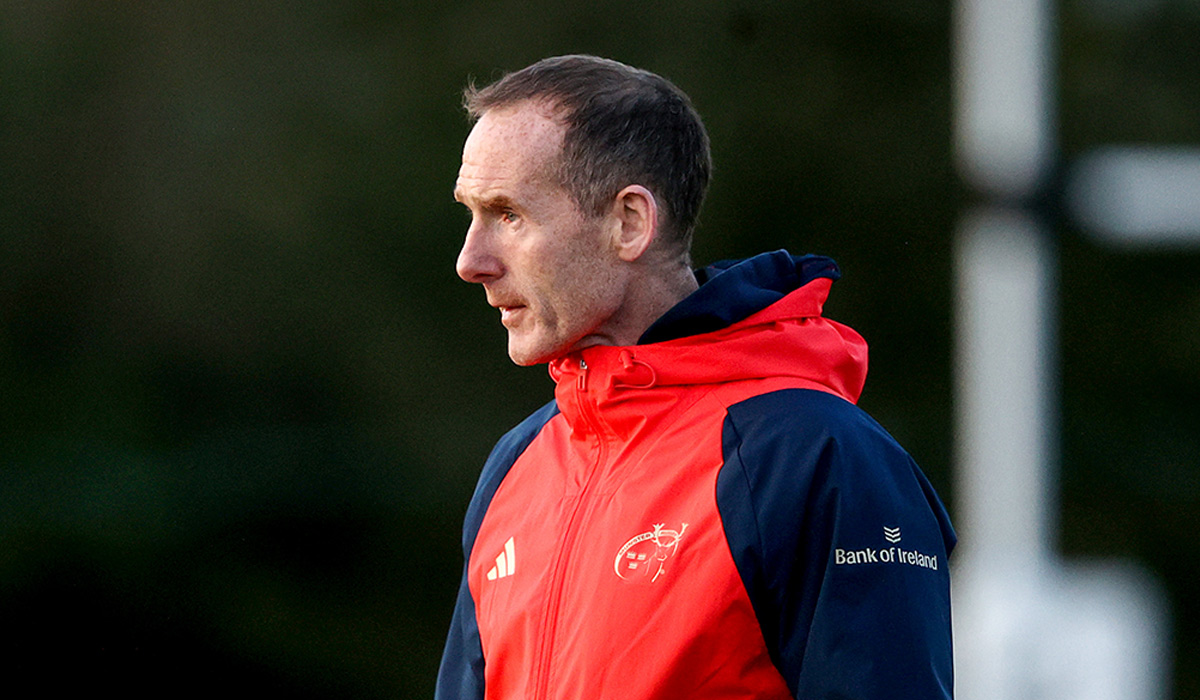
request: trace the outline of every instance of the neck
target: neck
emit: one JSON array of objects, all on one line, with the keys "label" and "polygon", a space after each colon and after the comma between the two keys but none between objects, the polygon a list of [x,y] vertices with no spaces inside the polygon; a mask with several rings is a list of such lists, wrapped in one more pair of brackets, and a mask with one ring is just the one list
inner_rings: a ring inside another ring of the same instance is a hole
[{"label": "neck", "polygon": [[686,260],[678,260],[644,272],[631,287],[625,305],[624,322],[613,338],[616,345],[634,345],[646,330],[666,312],[697,289],[699,285]]}]

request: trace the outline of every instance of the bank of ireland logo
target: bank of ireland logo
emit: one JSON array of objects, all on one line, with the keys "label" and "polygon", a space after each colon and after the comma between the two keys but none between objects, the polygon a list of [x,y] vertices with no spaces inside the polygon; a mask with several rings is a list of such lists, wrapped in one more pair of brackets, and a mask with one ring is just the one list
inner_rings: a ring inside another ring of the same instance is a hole
[{"label": "bank of ireland logo", "polygon": [[879,548],[869,547],[854,549],[835,548],[833,553],[835,566],[853,566],[869,564],[905,564],[935,570],[939,570],[939,560],[936,554],[927,554],[915,549],[908,550],[901,546],[902,536],[900,527],[882,526],[884,541],[894,546]]},{"label": "bank of ireland logo", "polygon": [[636,535],[625,543],[618,551],[614,561],[614,570],[617,576],[623,580],[634,582],[654,582],[667,572],[669,562],[675,555],[688,524],[683,522],[678,530],[664,529],[665,523],[654,524],[652,530]]}]

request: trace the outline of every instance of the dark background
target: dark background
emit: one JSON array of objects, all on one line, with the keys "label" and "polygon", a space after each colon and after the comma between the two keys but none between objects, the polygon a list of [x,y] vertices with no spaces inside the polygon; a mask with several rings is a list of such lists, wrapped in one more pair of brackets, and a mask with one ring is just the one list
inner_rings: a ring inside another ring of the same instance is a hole
[{"label": "dark background", "polygon": [[[956,221],[973,196],[958,183],[951,158],[951,5],[927,0],[562,2],[202,1],[180,3],[2,0],[0,4],[0,604],[6,683],[33,682],[42,691],[115,689],[130,696],[239,691],[298,698],[429,698],[461,564],[459,524],[480,465],[496,438],[551,395],[546,371],[509,365],[502,329],[479,289],[457,280],[452,266],[467,220],[450,195],[468,125],[459,108],[459,90],[471,76],[484,83],[551,53],[592,52],[660,72],[691,94],[714,139],[716,176],[697,237],[697,263],[780,248],[835,256],[845,272],[826,310],[872,342],[872,371],[862,403],[913,453],[953,508],[951,261]],[[1112,250],[1096,244],[1055,213],[1053,190],[1048,201],[1059,254],[1061,549],[1064,555],[1131,558],[1160,577],[1172,605],[1175,698],[1200,697],[1200,537],[1200,258],[1196,252]],[[1064,161],[1094,146],[1111,143],[1200,144],[1200,4],[1192,0],[1070,0],[1057,7],[1057,119]]]}]

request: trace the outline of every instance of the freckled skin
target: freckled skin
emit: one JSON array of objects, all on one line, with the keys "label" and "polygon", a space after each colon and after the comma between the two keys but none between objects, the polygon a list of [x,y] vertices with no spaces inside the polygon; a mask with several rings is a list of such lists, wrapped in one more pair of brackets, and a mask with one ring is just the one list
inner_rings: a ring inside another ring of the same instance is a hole
[{"label": "freckled skin", "polygon": [[563,127],[543,104],[527,102],[486,112],[475,125],[466,141],[454,196],[471,210],[471,222],[455,267],[462,280],[483,284],[489,304],[501,309],[501,320],[508,333],[508,353],[513,361],[521,366],[546,362],[564,354],[597,344],[629,344],[637,339],[629,323],[628,296],[632,273],[615,252],[613,237],[620,225],[613,214],[590,218],[581,213],[568,193],[545,175],[561,149]]}]

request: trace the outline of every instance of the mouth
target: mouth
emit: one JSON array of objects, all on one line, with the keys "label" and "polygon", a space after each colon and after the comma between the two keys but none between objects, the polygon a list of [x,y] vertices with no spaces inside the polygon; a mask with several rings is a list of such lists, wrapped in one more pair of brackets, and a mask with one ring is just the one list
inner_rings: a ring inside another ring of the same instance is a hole
[{"label": "mouth", "polygon": [[514,323],[521,317],[521,313],[527,307],[521,306],[500,306],[500,323],[507,325]]},{"label": "mouth", "polygon": [[497,306],[501,313],[501,324],[508,327],[516,323],[522,313],[527,308],[523,305],[501,305]]}]

